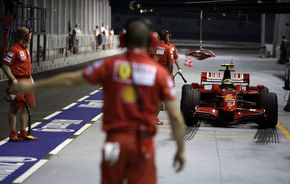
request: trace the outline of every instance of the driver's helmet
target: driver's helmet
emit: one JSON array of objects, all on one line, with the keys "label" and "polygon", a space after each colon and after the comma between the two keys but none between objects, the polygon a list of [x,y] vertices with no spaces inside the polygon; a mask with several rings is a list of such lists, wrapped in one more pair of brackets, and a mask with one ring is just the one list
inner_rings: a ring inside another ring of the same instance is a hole
[{"label": "driver's helmet", "polygon": [[222,89],[233,89],[234,88],[234,84],[232,80],[230,79],[224,79],[222,82],[222,86],[221,84]]}]

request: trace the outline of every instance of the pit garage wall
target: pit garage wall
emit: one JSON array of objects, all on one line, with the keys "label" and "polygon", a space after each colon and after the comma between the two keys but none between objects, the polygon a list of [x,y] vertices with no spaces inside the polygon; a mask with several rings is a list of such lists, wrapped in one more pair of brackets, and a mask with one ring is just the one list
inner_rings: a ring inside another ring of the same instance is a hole
[{"label": "pit garage wall", "polygon": [[[95,26],[98,25],[100,30],[102,23],[111,28],[111,8],[108,0],[25,0],[26,4],[28,4],[39,7],[43,7],[47,9],[46,29],[47,35],[47,49],[50,50],[65,48],[66,44],[66,39],[69,33],[69,20],[71,27],[71,32],[76,24],[80,24],[80,28],[82,32],[82,37],[79,44],[82,46],[80,51],[88,49],[91,49],[92,45],[95,41],[93,34]],[[34,39],[35,43],[36,45],[36,39]],[[52,51],[47,54],[53,53]]]},{"label": "pit garage wall", "polygon": [[[280,52],[279,47],[280,49],[280,44],[282,39],[282,35],[285,35],[289,43],[290,39],[290,14],[276,14],[275,17],[275,22],[273,40],[273,56],[279,57]],[[278,2],[290,2],[290,0],[278,0]]]},{"label": "pit garage wall", "polygon": [[[32,73],[36,73],[80,63],[102,57],[106,57],[111,55],[115,52],[121,52],[115,49],[118,44],[116,38],[112,38],[116,43],[112,45],[112,49],[108,52],[100,51],[102,52],[93,52],[92,44],[95,44],[94,31],[96,25],[98,25],[100,30],[102,23],[109,28],[111,28],[111,8],[109,4],[109,0],[19,0],[17,1],[29,6],[38,7],[47,9],[46,26],[47,40],[46,44],[47,52],[46,61],[41,60],[39,64],[36,63],[36,59],[32,59]],[[63,53],[58,53],[62,50],[66,48],[66,40],[69,33],[68,28],[69,20],[71,24],[71,32],[76,23],[80,24],[80,28],[82,32],[82,37],[80,40],[80,45],[79,52],[88,54],[76,54],[65,58]],[[36,56],[36,50],[37,40],[35,35],[33,41],[34,46],[32,55]],[[0,68],[0,81],[7,79],[2,70]],[[40,43],[43,43],[43,35],[40,38]],[[0,5],[2,5],[2,0],[0,0]],[[59,55],[60,56],[55,58],[55,55]],[[0,9],[1,11],[3,6],[1,6]]]}]

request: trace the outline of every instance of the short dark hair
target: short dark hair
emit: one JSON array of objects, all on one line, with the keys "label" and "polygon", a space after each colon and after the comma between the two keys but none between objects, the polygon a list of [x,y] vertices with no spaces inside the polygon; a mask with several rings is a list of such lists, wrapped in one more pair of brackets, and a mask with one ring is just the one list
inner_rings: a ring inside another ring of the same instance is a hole
[{"label": "short dark hair", "polygon": [[140,19],[135,19],[137,20],[132,20],[127,23],[125,27],[126,31],[125,37],[125,41],[128,48],[140,47],[144,47],[148,46],[149,41],[150,37],[151,30],[149,26],[148,26],[146,22]]},{"label": "short dark hair", "polygon": [[158,32],[160,39],[160,40],[165,41],[166,36],[170,35],[169,34],[169,31],[165,29],[161,29],[163,30],[159,30]]}]

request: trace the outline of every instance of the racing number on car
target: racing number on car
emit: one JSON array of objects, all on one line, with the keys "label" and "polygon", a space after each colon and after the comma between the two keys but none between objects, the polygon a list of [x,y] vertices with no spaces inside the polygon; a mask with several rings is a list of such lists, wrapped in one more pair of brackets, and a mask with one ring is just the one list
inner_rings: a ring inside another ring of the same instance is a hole
[{"label": "racing number on car", "polygon": [[123,79],[128,79],[129,78],[131,74],[131,70],[132,70],[130,66],[126,65],[120,65],[119,68],[119,76]]}]

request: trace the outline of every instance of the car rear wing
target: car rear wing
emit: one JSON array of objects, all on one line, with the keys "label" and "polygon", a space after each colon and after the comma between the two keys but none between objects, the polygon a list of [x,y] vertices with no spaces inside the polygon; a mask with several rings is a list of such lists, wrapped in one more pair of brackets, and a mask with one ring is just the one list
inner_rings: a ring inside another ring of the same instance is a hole
[{"label": "car rear wing", "polygon": [[[201,84],[208,83],[220,83],[222,82],[224,73],[222,72],[202,72],[201,75]],[[250,75],[246,73],[238,73],[232,72],[231,74],[231,78],[234,83],[247,83],[249,86],[250,78],[249,80]]]}]

